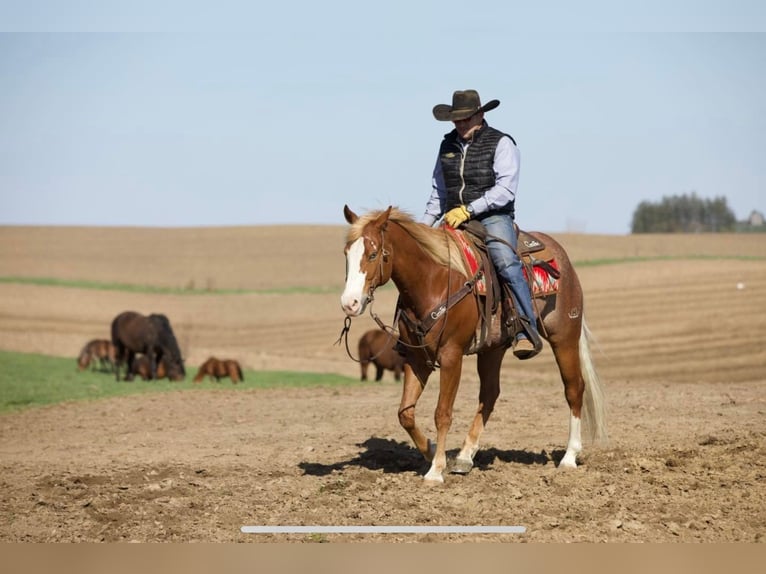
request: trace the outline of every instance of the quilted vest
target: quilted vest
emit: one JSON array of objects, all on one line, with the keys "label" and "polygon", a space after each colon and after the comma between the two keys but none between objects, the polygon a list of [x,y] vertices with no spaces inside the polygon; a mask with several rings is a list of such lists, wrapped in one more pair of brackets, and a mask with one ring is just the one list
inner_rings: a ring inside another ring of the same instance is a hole
[{"label": "quilted vest", "polygon": [[[500,139],[506,134],[485,124],[474,135],[464,157],[456,129],[445,135],[440,147],[439,155],[446,188],[446,202],[445,207],[447,211],[457,206],[470,203],[480,197],[489,189],[495,185],[495,174],[493,169],[495,150]],[[505,213],[514,214],[514,201],[498,211]],[[514,144],[513,138],[509,136]]]}]

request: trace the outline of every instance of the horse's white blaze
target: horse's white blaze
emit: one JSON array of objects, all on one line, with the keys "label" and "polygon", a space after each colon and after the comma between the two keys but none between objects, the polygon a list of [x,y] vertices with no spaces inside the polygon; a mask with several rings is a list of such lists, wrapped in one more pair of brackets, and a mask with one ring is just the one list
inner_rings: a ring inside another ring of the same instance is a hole
[{"label": "horse's white blaze", "polygon": [[345,313],[350,316],[355,316],[362,313],[366,305],[366,296],[364,293],[364,289],[366,281],[366,273],[361,271],[361,264],[364,253],[364,238],[359,238],[349,246],[346,258],[347,268],[347,275],[345,288],[341,297],[341,305]]},{"label": "horse's white blaze", "polygon": [[577,468],[576,455],[582,450],[581,433],[581,419],[570,414],[569,437],[566,453],[559,464],[559,467],[570,468]]}]

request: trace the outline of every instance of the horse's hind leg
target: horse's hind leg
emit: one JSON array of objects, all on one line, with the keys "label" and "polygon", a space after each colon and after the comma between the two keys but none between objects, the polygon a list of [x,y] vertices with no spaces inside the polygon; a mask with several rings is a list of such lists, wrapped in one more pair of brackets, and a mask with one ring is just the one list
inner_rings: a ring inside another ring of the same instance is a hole
[{"label": "horse's hind leg", "polygon": [[565,396],[570,409],[569,434],[566,452],[559,464],[560,468],[577,468],[576,457],[582,451],[581,428],[581,419],[585,384],[581,370],[581,366],[578,343],[578,339],[569,338],[565,343],[551,344],[558,365],[564,386]]},{"label": "horse's hind leg", "polygon": [[479,402],[478,408],[461,449],[454,462],[451,472],[459,474],[467,474],[473,468],[473,459],[479,448],[479,441],[488,420],[493,410],[500,393],[500,369],[505,351],[503,347],[480,354],[477,359],[478,372],[480,380]]}]

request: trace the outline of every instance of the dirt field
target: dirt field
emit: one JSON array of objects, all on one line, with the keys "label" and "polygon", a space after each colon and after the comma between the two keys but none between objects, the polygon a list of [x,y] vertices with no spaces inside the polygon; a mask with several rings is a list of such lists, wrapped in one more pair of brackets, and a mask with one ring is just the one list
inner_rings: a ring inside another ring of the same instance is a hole
[{"label": "dirt field", "polygon": [[[763,542],[766,519],[766,235],[624,237],[557,235],[574,261],[666,257],[639,262],[577,267],[586,295],[585,315],[598,343],[595,360],[606,391],[611,443],[598,449],[586,443],[577,471],[556,470],[567,439],[568,412],[550,349],[532,361],[518,362],[509,353],[504,364],[502,394],[485,434],[475,469],[467,476],[449,475],[443,487],[426,487],[421,480],[427,466],[396,421],[400,389],[388,372],[383,381],[347,389],[285,389],[242,391],[223,384],[220,391],[154,395],[59,405],[0,416],[0,541],[162,541],[261,542],[471,541],[534,542],[565,541]],[[164,295],[0,283],[0,349],[73,357],[88,338],[107,336],[110,320],[122,310],[168,314],[192,372],[210,353],[235,357],[248,369],[299,370],[358,376],[358,367],[335,342],[344,323],[339,300],[344,271],[342,226],[171,230],[143,229],[0,228],[0,276],[30,276],[201,289],[246,289],[254,292],[237,295]],[[257,535],[240,533],[242,525],[522,525],[526,534],[393,534]],[[478,387],[473,358],[467,360],[448,446],[454,452],[460,445],[476,402]],[[418,406],[418,418],[433,437],[433,411],[439,386],[433,376]],[[373,310],[390,322],[397,292],[390,287],[380,290]],[[367,314],[352,323],[352,343],[374,324]]]}]

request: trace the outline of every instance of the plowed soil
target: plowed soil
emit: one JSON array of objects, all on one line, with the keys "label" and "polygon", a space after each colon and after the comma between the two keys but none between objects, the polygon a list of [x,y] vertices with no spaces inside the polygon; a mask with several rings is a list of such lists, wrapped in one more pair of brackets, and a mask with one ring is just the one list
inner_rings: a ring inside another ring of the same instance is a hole
[{"label": "plowed soil", "polygon": [[[474,470],[466,476],[448,475],[444,486],[428,487],[421,480],[428,467],[396,420],[400,387],[387,372],[383,380],[346,388],[243,390],[223,382],[219,390],[190,392],[191,376],[175,392],[54,405],[0,415],[0,538],[1,542],[149,541],[270,542],[467,541],[538,542],[569,541],[762,542],[766,522],[766,235],[616,237],[558,234],[576,264],[586,295],[585,317],[597,340],[595,359],[606,393],[610,440],[605,446],[586,443],[576,471],[557,470],[567,439],[568,411],[551,351],[521,363],[508,354],[504,363],[501,398],[485,432]],[[246,369],[324,372],[358,376],[358,367],[335,342],[344,323],[339,301],[344,273],[343,226],[163,230],[159,229],[0,228],[0,275],[148,285],[214,291],[206,294],[158,294],[0,282],[0,349],[74,357],[88,338],[107,337],[111,318],[125,309],[169,315],[192,374],[209,354],[238,358]],[[525,534],[244,534],[242,525],[312,525],[525,526]],[[476,404],[478,388],[474,358],[467,359],[448,443],[452,454],[459,448]],[[418,419],[432,437],[438,379],[433,375],[418,406]],[[390,323],[396,290],[382,287],[373,310]],[[352,321],[351,344],[375,323],[368,315]],[[238,294],[215,294],[216,289],[247,290]],[[611,260],[599,266],[581,262]]]}]

